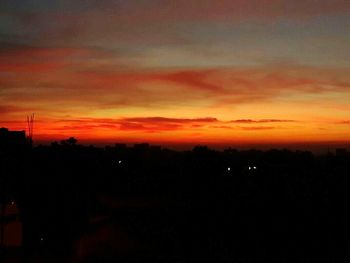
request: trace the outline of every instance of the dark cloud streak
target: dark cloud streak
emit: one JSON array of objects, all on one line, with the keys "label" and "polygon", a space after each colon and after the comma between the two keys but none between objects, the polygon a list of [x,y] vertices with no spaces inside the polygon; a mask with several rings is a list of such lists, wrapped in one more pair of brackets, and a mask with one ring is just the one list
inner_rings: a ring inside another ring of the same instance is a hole
[{"label": "dark cloud streak", "polygon": [[274,119],[263,119],[259,120],[245,119],[241,119],[237,120],[233,120],[229,122],[234,123],[250,124],[259,123],[277,123],[296,122],[296,120],[292,120]]}]

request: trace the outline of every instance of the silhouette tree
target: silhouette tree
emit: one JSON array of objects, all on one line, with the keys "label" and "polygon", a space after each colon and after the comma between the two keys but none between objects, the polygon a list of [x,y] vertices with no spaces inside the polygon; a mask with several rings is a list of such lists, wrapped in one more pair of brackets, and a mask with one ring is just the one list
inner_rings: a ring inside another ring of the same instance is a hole
[{"label": "silhouette tree", "polygon": [[61,140],[61,145],[75,146],[77,144],[78,140],[76,138],[72,137],[69,138],[65,140]]},{"label": "silhouette tree", "polygon": [[72,146],[77,144],[78,140],[73,137],[70,137],[67,141],[68,144]]}]

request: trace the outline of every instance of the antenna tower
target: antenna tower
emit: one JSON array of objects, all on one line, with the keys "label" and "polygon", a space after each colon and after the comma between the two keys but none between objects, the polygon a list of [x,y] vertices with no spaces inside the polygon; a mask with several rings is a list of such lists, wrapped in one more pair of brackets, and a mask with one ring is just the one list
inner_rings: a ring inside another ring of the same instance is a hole
[{"label": "antenna tower", "polygon": [[28,131],[28,135],[27,137],[30,144],[32,144],[33,140],[32,141],[33,136],[34,120],[34,113],[30,115],[27,115],[27,119]]}]

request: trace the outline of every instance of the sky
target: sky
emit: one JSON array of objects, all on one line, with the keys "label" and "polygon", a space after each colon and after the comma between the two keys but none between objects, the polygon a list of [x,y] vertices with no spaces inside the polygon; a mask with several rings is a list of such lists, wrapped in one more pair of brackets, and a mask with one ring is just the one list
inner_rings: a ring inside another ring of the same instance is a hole
[{"label": "sky", "polygon": [[0,8],[0,126],[18,130],[26,130],[26,116],[35,112],[34,141],[53,141],[73,136],[85,143],[146,142],[161,144],[213,144],[232,145],[237,144],[348,143],[350,138],[350,1],[346,0],[185,0],[126,0],[72,0],[1,0]]}]

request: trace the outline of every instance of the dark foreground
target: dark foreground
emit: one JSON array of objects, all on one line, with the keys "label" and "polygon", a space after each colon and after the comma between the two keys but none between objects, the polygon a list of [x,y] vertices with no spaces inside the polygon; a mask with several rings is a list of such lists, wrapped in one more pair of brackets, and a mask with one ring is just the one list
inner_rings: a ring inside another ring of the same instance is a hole
[{"label": "dark foreground", "polygon": [[[102,149],[77,145],[73,139],[49,146],[5,148],[0,149],[1,181],[1,201],[3,205],[15,201],[19,211],[19,220],[22,226],[21,237],[22,241],[19,247],[1,246],[1,262],[215,262],[350,262],[350,155],[343,150],[337,155],[315,156],[308,152],[293,152],[285,150],[257,151],[241,151],[229,150],[218,152],[202,147],[195,147],[192,151],[176,152],[142,144],[129,148],[122,145]],[[3,215],[2,226],[6,225],[11,220]]]}]

